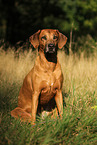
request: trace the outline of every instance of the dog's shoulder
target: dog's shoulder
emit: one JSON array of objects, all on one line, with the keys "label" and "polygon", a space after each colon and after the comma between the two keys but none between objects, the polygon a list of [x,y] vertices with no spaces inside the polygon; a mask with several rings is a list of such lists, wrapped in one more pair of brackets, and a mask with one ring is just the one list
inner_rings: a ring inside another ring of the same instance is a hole
[{"label": "dog's shoulder", "polygon": [[61,66],[59,62],[59,61],[58,59],[54,72],[56,74],[61,74],[62,73]]},{"label": "dog's shoulder", "polygon": [[54,71],[54,76],[55,76],[57,80],[62,81],[63,79],[63,74],[61,68],[61,66],[58,60],[56,67]]}]

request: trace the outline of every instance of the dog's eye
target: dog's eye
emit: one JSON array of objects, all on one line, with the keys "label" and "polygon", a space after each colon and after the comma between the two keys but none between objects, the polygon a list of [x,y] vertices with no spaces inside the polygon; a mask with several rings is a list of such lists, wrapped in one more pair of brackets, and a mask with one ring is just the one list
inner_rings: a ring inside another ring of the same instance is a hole
[{"label": "dog's eye", "polygon": [[46,36],[42,36],[44,37],[41,37],[41,40],[47,40]]},{"label": "dog's eye", "polygon": [[55,34],[53,38],[54,39],[58,40],[58,38]]}]

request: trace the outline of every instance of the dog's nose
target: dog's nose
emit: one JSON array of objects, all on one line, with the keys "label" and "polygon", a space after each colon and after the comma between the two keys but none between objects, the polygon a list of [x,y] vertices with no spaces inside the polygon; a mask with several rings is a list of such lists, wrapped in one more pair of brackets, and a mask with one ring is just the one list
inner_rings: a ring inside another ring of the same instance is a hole
[{"label": "dog's nose", "polygon": [[53,48],[55,46],[53,45],[55,44],[52,43],[48,44],[49,49],[50,48]]}]

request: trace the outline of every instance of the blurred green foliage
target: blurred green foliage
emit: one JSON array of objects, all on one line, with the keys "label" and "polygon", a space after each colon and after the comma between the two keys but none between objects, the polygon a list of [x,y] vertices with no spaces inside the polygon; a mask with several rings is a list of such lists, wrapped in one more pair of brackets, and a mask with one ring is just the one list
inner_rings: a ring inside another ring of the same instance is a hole
[{"label": "blurred green foliage", "polygon": [[75,50],[72,52],[76,51],[76,52],[80,54],[78,55],[82,54],[79,52],[84,52],[84,56],[86,57],[90,57],[91,55],[94,56],[95,54],[96,52],[97,54],[97,42],[95,42],[93,38],[88,34],[87,36],[78,37],[77,42],[77,47],[73,49]]},{"label": "blurred green foliage", "polygon": [[63,33],[68,37],[68,43],[69,41],[70,33],[72,30],[72,37],[73,35],[72,41],[73,43],[77,41],[79,36],[80,37],[87,36],[88,34],[92,36],[94,40],[97,40],[97,33],[96,29],[97,25],[97,0],[47,0],[8,0],[10,1],[4,0],[0,0],[0,39],[3,38],[12,44],[14,44],[17,42],[21,40],[25,41],[26,40],[34,33],[40,29],[48,28],[57,29]]}]

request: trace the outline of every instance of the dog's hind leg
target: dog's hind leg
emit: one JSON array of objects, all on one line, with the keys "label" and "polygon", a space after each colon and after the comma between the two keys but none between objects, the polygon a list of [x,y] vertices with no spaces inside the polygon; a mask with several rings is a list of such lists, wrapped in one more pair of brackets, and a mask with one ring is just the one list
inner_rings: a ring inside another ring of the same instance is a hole
[{"label": "dog's hind leg", "polygon": [[26,121],[31,121],[31,115],[28,113],[23,109],[19,107],[15,108],[15,109],[11,111],[11,116],[15,117],[16,118],[20,118],[23,122],[23,120]]}]

